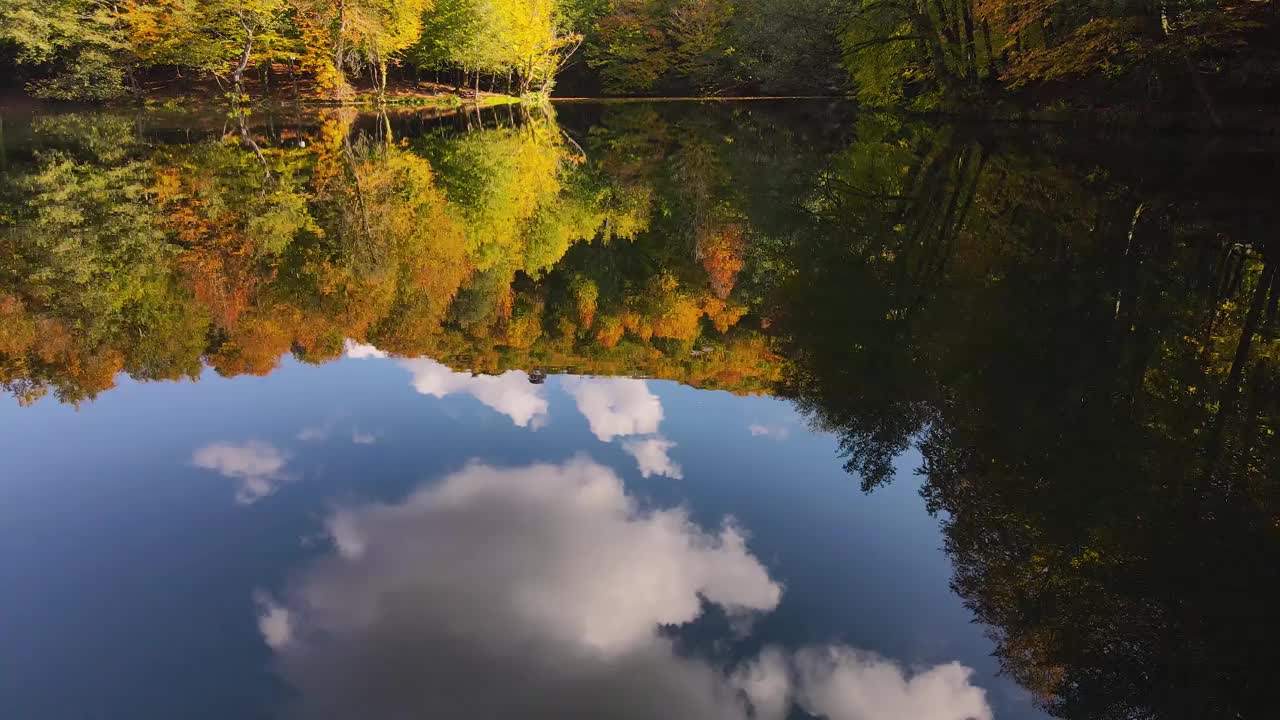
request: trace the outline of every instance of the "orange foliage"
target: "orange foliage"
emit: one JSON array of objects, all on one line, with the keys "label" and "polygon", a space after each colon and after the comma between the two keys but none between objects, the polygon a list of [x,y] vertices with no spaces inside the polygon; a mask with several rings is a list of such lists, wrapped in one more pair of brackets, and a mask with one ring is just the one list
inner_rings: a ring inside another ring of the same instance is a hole
[{"label": "orange foliage", "polygon": [[228,377],[247,374],[261,376],[267,375],[278,366],[280,358],[291,349],[292,336],[269,312],[267,317],[245,316],[231,331],[228,338],[207,358],[210,365],[221,375]]},{"label": "orange foliage", "polygon": [[637,312],[632,310],[628,310],[621,315],[621,323],[626,332],[630,332],[643,341],[647,341],[653,337],[653,329],[643,316]]},{"label": "orange foliage", "polygon": [[595,336],[597,341],[606,348],[612,348],[616,346],[624,334],[626,329],[621,318],[613,316],[602,316],[596,324],[596,332]]},{"label": "orange foliage", "polygon": [[718,332],[722,334],[726,332],[731,328],[746,314],[748,309],[742,305],[728,303],[724,300],[717,297],[708,297],[703,299],[702,305],[703,311],[712,322]]},{"label": "orange foliage", "polygon": [[10,295],[0,295],[0,354],[15,355],[24,353],[34,344],[36,337],[36,328],[35,323],[27,314],[21,300]]},{"label": "orange foliage", "polygon": [[702,311],[698,302],[689,296],[681,294],[664,303],[660,314],[651,321],[653,336],[681,340],[692,340],[699,334]]},{"label": "orange foliage", "polygon": [[745,234],[741,225],[735,223],[716,228],[706,229],[698,235],[698,250],[702,265],[707,272],[712,290],[721,299],[727,298],[736,283],[736,277],[744,265],[745,245]]}]

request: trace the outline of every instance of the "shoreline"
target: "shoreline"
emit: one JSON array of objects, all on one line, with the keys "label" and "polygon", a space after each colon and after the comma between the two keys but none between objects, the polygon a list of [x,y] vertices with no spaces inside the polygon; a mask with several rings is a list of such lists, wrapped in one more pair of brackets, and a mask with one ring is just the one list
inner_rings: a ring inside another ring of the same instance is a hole
[{"label": "shoreline", "polygon": [[[940,111],[923,112],[888,108],[863,108],[867,111],[944,120],[983,123],[1066,126],[1095,130],[1145,130],[1201,134],[1248,135],[1280,135],[1280,109],[1226,108],[1220,110],[1222,125],[1216,128],[1202,111],[1148,111],[1120,108],[1087,108],[1041,109],[1029,107],[997,107],[988,112]],[[648,103],[713,103],[824,100],[857,103],[853,95],[797,95],[793,96],[677,96],[643,97],[549,97],[552,104],[625,104]]]},{"label": "shoreline", "polygon": [[[1120,108],[1079,108],[1045,109],[1005,106],[981,112],[961,111],[918,112],[899,109],[858,108],[865,111],[947,121],[1020,125],[1049,125],[1098,131],[1147,131],[1204,135],[1251,136],[1280,136],[1280,108],[1221,108],[1221,126],[1215,127],[1201,111],[1148,111]],[[806,101],[829,101],[857,104],[852,95],[626,96],[524,98],[500,93],[481,93],[478,104],[469,93],[432,93],[393,91],[381,102],[363,92],[345,101],[312,96],[256,97],[241,106],[247,109],[302,107],[315,110],[336,109],[405,111],[422,110],[457,111],[478,106],[484,108],[544,101],[554,105],[610,105],[660,103],[687,103],[710,104]],[[145,97],[134,101],[97,104],[43,101],[17,92],[0,96],[0,110],[15,111],[35,109],[93,109],[116,110],[131,108],[160,112],[226,109],[226,101],[192,93]]]}]

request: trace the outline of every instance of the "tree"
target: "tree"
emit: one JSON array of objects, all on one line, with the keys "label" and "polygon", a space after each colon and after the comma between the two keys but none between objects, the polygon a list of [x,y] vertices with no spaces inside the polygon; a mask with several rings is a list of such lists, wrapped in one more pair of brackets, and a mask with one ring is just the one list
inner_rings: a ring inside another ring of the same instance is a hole
[{"label": "tree", "polygon": [[732,84],[728,60],[734,51],[731,45],[727,44],[726,32],[733,13],[729,0],[683,0],[672,5],[666,22],[668,36],[673,47],[674,68],[698,91],[705,91]]},{"label": "tree", "polygon": [[660,26],[660,8],[656,0],[611,0],[608,13],[597,19],[588,37],[588,64],[599,72],[606,90],[615,93],[642,92],[652,90],[675,66],[667,39]]},{"label": "tree", "polygon": [[288,9],[287,0],[131,0],[124,5],[123,17],[129,28],[129,40],[132,51],[143,63],[179,65],[210,73],[217,77],[229,75],[236,97],[243,94],[243,74],[252,61],[268,60],[284,49],[292,49],[292,43],[284,35]]},{"label": "tree", "polygon": [[304,41],[308,49],[307,64],[314,68],[323,84],[328,87],[334,98],[343,99],[351,93],[346,71],[366,62],[373,69],[375,87],[380,100],[385,97],[387,67],[395,55],[415,45],[423,29],[423,13],[432,7],[432,0],[293,0],[303,32]]},{"label": "tree", "polygon": [[22,65],[54,67],[53,76],[32,82],[28,87],[38,97],[62,100],[106,100],[122,95],[126,91],[127,60],[121,56],[124,40],[120,19],[113,4],[104,0],[55,0],[51,3],[32,0],[6,0],[0,7],[0,45],[9,44],[16,49],[15,60]]},{"label": "tree", "polygon": [[433,0],[365,0],[359,3],[352,3],[350,26],[353,44],[363,55],[375,72],[374,83],[380,100],[385,99],[388,63],[393,56],[413,46],[421,34],[423,26],[423,13],[432,6]]}]

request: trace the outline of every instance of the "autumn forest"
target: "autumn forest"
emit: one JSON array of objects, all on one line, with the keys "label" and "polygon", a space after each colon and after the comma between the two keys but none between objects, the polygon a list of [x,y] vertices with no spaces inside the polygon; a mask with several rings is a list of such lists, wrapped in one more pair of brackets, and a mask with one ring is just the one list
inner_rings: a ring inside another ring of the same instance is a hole
[{"label": "autumn forest", "polygon": [[1206,0],[1097,2],[1086,0],[483,0],[1,0],[0,5],[0,65],[10,77],[8,90],[50,99],[98,101],[177,97],[387,102],[434,97],[546,97],[558,83],[573,95],[852,95],[866,107],[993,113],[1015,108],[1163,111],[1195,114],[1206,125],[1249,124],[1247,112],[1276,107],[1280,85],[1280,17],[1275,0]]}]

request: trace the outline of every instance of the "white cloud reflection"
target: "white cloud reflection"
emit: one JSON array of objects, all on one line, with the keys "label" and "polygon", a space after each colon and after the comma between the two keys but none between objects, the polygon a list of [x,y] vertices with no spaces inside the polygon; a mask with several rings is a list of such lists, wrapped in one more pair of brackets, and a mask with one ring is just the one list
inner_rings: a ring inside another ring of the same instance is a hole
[{"label": "white cloud reflection", "polygon": [[[457,394],[469,395],[488,407],[510,418],[515,425],[535,429],[544,426],[548,418],[548,404],[542,386],[531,383],[526,372],[513,370],[497,375],[476,375],[455,371],[439,362],[425,358],[396,360],[412,374],[412,384],[417,392],[439,398]],[[346,340],[346,356],[352,358],[387,358],[388,354],[373,346]]]},{"label": "white cloud reflection", "polygon": [[770,424],[753,423],[748,426],[748,430],[752,436],[765,436],[780,440],[788,437],[790,433],[788,428],[782,425]]},{"label": "white cloud reflection", "polygon": [[429,359],[412,359],[399,362],[413,374],[412,386],[420,393],[440,398],[459,393],[469,395],[492,409],[509,417],[515,425],[536,429],[546,424],[548,405],[542,386],[529,382],[529,377],[525,372],[513,370],[497,375],[474,375],[454,371],[442,364]]},{"label": "white cloud reflection", "polygon": [[378,358],[381,359],[388,358],[389,354],[372,345],[360,343],[347,338],[344,345],[344,349],[346,357],[356,359]]},{"label": "white cloud reflection", "polygon": [[291,616],[289,612],[264,593],[258,591],[253,598],[258,611],[258,628],[266,644],[273,649],[278,649],[287,645],[292,638]]},{"label": "white cloud reflection", "polygon": [[756,720],[783,720],[792,705],[797,705],[813,716],[837,720],[991,720],[993,715],[984,690],[971,683],[973,670],[955,661],[913,671],[877,654],[840,645],[805,647],[792,654],[773,646],[765,648],[758,657],[742,666],[734,675],[733,682],[744,691],[754,707]]},{"label": "white cloud reflection", "polygon": [[948,664],[909,676],[884,659],[844,648],[803,650],[793,655],[774,648],[735,670],[683,649],[661,628],[686,624],[700,617],[708,604],[717,605],[740,627],[779,605],[782,589],[747,547],[744,532],[728,519],[715,529],[700,527],[681,508],[651,509],[637,504],[611,470],[581,457],[562,464],[503,469],[474,464],[393,504],[373,504],[336,511],[326,524],[337,552],[316,560],[275,600],[258,595],[259,628],[277,655],[279,672],[298,692],[297,715],[315,718],[391,718],[417,716],[552,719],[570,718],[780,720],[792,702],[835,720],[880,720],[879,702],[895,716],[938,720],[989,719],[982,691],[969,684],[967,668]]},{"label": "white cloud reflection", "polygon": [[284,472],[288,458],[286,454],[269,443],[250,441],[242,444],[226,443],[213,443],[200,448],[193,453],[192,462],[195,466],[216,472],[237,482],[235,501],[241,504],[251,504],[274,493],[280,484],[290,478]]},{"label": "white cloud reflection", "polygon": [[622,442],[622,448],[636,460],[639,471],[644,478],[654,475],[677,479],[683,479],[683,472],[681,466],[669,457],[669,451],[676,446],[674,442],[655,435],[655,437],[628,439]]},{"label": "white cloud reflection", "polygon": [[659,398],[649,391],[645,381],[627,378],[567,377],[562,382],[562,386],[575,400],[577,408],[588,421],[591,431],[601,441],[608,442],[615,437],[656,433],[663,416],[663,410]]}]

